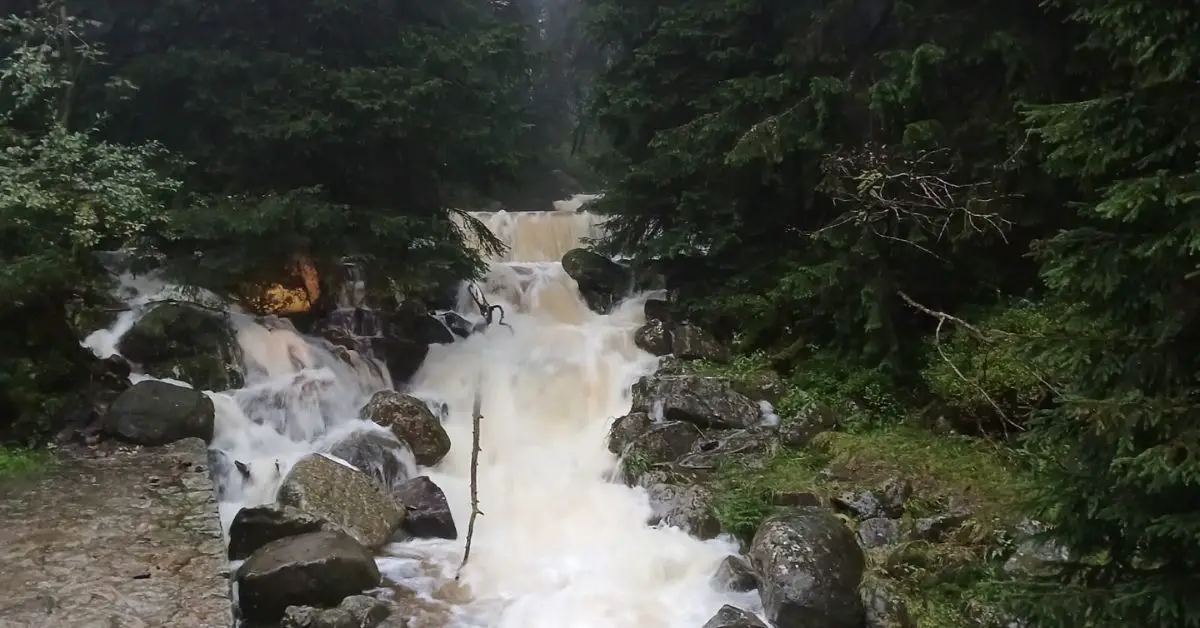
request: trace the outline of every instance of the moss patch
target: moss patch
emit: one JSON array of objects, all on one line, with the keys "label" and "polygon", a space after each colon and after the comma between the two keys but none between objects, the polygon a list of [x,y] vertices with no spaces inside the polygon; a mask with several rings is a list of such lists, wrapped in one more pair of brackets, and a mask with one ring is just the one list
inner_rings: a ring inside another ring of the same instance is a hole
[{"label": "moss patch", "polygon": [[48,453],[38,450],[18,448],[12,448],[0,446],[0,481],[29,477],[45,471],[52,463],[52,458]]}]

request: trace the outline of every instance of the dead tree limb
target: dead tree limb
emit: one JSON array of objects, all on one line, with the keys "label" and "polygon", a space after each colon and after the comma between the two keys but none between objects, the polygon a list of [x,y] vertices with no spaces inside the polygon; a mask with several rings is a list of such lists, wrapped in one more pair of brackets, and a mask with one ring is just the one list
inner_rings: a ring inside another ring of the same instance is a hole
[{"label": "dead tree limb", "polygon": [[477,516],[484,514],[479,510],[478,489],[478,458],[481,450],[480,443],[480,426],[482,418],[481,408],[482,400],[482,370],[477,377],[473,406],[472,423],[472,445],[470,469],[470,495],[471,511],[469,517],[463,557],[455,577],[456,581],[460,579],[463,571],[470,557],[475,526]]}]

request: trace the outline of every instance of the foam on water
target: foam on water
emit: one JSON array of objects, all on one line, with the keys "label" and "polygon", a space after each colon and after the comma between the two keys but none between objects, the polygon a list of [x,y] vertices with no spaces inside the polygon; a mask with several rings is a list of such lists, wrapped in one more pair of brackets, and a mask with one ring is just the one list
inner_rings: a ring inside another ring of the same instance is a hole
[{"label": "foam on water", "polygon": [[[593,219],[528,215],[526,219],[549,229],[512,223],[523,219],[511,213],[492,226],[502,239],[524,238],[479,282],[491,303],[504,306],[506,327],[497,325],[452,344],[433,345],[409,390],[440,413],[453,444],[450,454],[434,468],[417,469],[411,458],[401,461],[417,474],[426,474],[445,491],[460,532],[458,541],[420,540],[387,546],[378,564],[412,614],[410,626],[470,628],[697,628],[726,603],[759,612],[758,595],[714,590],[708,582],[722,558],[738,550],[728,537],[702,542],[677,529],[645,525],[652,512],[645,491],[609,481],[617,461],[604,442],[612,420],[630,411],[632,383],[657,367],[657,359],[633,345],[633,331],[641,324],[644,295],[628,299],[608,316],[590,312],[556,259],[595,227]],[[309,452],[325,452],[355,430],[388,431],[356,417],[373,392],[389,387],[391,377],[380,363],[319,339],[302,336],[284,320],[255,318],[236,312],[231,314],[246,361],[246,386],[238,391],[209,391],[217,410],[216,436],[210,450],[225,526],[242,506],[271,502],[289,467]],[[468,515],[473,399],[481,394],[481,450],[478,469],[480,509],[471,556],[459,582],[454,577],[463,552]],[[114,328],[93,335],[87,343],[99,354],[110,355],[150,299],[144,290]],[[458,313],[474,322],[481,320],[464,289]]]}]

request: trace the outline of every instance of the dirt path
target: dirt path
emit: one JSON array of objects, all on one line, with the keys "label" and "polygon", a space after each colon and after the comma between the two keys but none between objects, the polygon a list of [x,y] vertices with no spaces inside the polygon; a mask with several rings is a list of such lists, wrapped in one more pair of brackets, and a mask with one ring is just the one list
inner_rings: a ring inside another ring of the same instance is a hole
[{"label": "dirt path", "polygon": [[0,628],[226,628],[231,625],[227,570],[203,443],[195,439],[164,448],[65,456],[56,468],[36,480],[0,483]]}]

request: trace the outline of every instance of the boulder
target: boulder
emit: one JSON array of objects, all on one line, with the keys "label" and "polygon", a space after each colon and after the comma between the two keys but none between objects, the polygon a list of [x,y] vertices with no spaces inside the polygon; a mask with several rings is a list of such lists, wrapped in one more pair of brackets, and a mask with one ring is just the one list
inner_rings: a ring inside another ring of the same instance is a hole
[{"label": "boulder", "polygon": [[398,439],[408,444],[418,465],[432,466],[441,460],[450,450],[451,441],[440,421],[423,401],[415,397],[390,390],[384,390],[374,394],[361,412],[362,417],[384,427],[389,428]]},{"label": "boulder", "polygon": [[457,529],[446,496],[439,486],[426,476],[419,476],[403,483],[396,488],[393,493],[406,509],[406,516],[401,528],[409,535],[419,538],[441,538],[453,540],[458,538]]},{"label": "boulder", "polygon": [[911,533],[912,540],[940,542],[949,534],[959,528],[971,518],[971,514],[964,510],[952,510],[947,512],[915,520]]},{"label": "boulder", "polygon": [[637,347],[655,356],[663,356],[672,353],[672,333],[661,320],[650,320],[635,331],[634,342]]},{"label": "boulder", "polygon": [[244,560],[260,548],[276,540],[323,530],[336,530],[336,527],[322,519],[295,508],[273,504],[269,504],[242,508],[236,513],[230,525],[228,555],[229,560]]},{"label": "boulder", "polygon": [[709,621],[704,624],[703,628],[769,628],[764,622],[756,616],[746,611],[730,605],[724,605]]},{"label": "boulder", "polygon": [[576,283],[580,293],[593,311],[604,313],[610,312],[615,304],[632,289],[633,275],[629,269],[600,254],[581,248],[576,248],[567,252],[561,260],[563,269]]},{"label": "boulder", "polygon": [[627,458],[636,458],[645,464],[653,465],[658,463],[674,461],[691,450],[694,444],[702,436],[701,432],[695,425],[680,421],[671,421],[662,423],[655,423],[632,440],[621,455]]},{"label": "boulder", "polygon": [[267,623],[280,622],[289,606],[306,605],[321,607],[335,607],[347,597],[378,586],[382,581],[372,553],[348,534],[338,531],[321,531],[280,539],[267,544],[255,551],[235,572],[240,615],[250,622]]},{"label": "boulder", "polygon": [[767,617],[776,628],[861,628],[865,619],[863,604],[858,591],[865,567],[865,558],[852,533],[829,511],[813,507],[802,507],[768,518],[758,529],[751,543],[749,555],[751,564],[760,578],[760,591]]},{"label": "boulder", "polygon": [[872,549],[894,544],[900,539],[900,524],[897,520],[878,517],[865,520],[859,525],[857,536],[859,544],[865,549]]},{"label": "boulder", "polygon": [[775,441],[772,434],[762,429],[748,429],[744,430],[732,430],[706,434],[695,442],[690,452],[680,458],[677,465],[681,468],[696,471],[715,471],[723,464],[732,460],[744,462],[746,457],[767,453]]},{"label": "boulder", "polygon": [[617,418],[610,427],[607,440],[608,449],[611,453],[618,454],[625,450],[633,440],[647,430],[653,423],[649,415],[644,413],[633,413]]},{"label": "boulder", "polygon": [[914,628],[915,624],[910,615],[904,598],[891,587],[881,582],[871,582],[863,584],[860,590],[860,595],[865,609],[866,619],[865,628]]},{"label": "boulder", "polygon": [[328,450],[329,454],[347,462],[364,472],[388,491],[408,480],[415,474],[416,464],[414,455],[407,444],[401,441],[388,431],[367,428],[352,432],[331,446]]},{"label": "boulder", "polygon": [[125,442],[148,446],[157,446],[169,444],[192,436],[210,442],[214,436],[215,409],[211,398],[197,390],[154,380],[147,380],[138,383],[119,395],[110,405],[104,426],[105,432]]},{"label": "boulder", "polygon": [[715,589],[721,591],[748,592],[758,588],[758,578],[747,560],[739,556],[730,555],[725,557],[710,580],[710,585]]},{"label": "boulder", "polygon": [[159,378],[170,378],[184,381],[201,390],[223,391],[242,387],[244,383],[242,372],[242,353],[227,314],[193,305],[170,302],[156,305],[140,318],[118,342],[118,350],[125,358],[141,366],[143,372]]},{"label": "boulder", "polygon": [[390,377],[394,388],[402,388],[420,368],[429,350],[429,345],[405,338],[399,338],[387,336],[377,336],[369,339],[371,352],[387,365]]},{"label": "boulder", "polygon": [[779,429],[779,437],[781,444],[790,447],[797,448],[807,446],[818,435],[836,428],[840,422],[838,415],[829,406],[822,403],[813,402],[808,404],[797,414],[784,418]]},{"label": "boulder", "polygon": [[857,493],[845,493],[832,499],[835,506],[861,520],[879,517],[890,518],[899,518],[903,514],[905,502],[911,494],[912,490],[911,484],[904,479],[894,478],[886,481],[874,490],[861,491]]},{"label": "boulder", "polygon": [[686,322],[676,326],[672,330],[672,345],[674,354],[684,360],[691,360],[700,359],[718,363],[727,363],[732,359],[729,349],[720,343],[707,331],[695,325]]},{"label": "boulder", "polygon": [[704,428],[746,428],[757,424],[761,417],[759,405],[731,388],[728,382],[720,378],[691,375],[656,375],[642,377],[633,387],[633,411],[657,414],[651,410],[660,406],[664,417],[668,420],[689,422]]},{"label": "boulder", "polygon": [[322,455],[316,454],[301,459],[289,471],[278,490],[278,501],[281,505],[293,507],[337,525],[363,545],[372,550],[383,546],[403,520],[405,512],[392,496],[387,494],[362,472]]},{"label": "boulder", "polygon": [[391,615],[391,610],[387,603],[366,595],[353,595],[346,598],[335,608],[316,608],[308,606],[289,606],[285,612],[279,628],[377,628]]},{"label": "boulder", "polygon": [[653,514],[647,524],[680,528],[693,536],[703,540],[714,538],[721,532],[720,524],[716,517],[711,497],[707,490],[697,485],[681,486],[663,483],[657,483],[646,488]]}]

